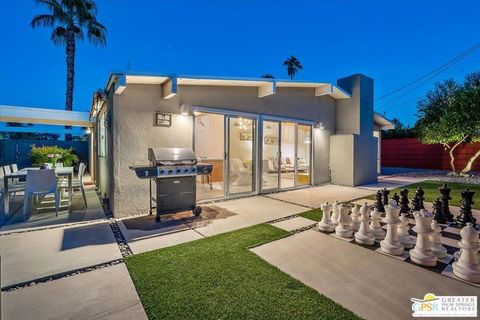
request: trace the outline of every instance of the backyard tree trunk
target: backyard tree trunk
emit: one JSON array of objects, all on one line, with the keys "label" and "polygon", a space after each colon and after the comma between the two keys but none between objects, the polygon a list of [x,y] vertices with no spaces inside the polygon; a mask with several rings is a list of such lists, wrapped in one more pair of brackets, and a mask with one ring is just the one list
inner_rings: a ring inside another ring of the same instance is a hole
[{"label": "backyard tree trunk", "polygon": [[[66,89],[65,110],[72,111],[73,109],[73,95],[74,91],[75,59],[75,35],[74,31],[70,28],[67,29],[66,44],[66,56],[67,74]],[[65,133],[65,140],[72,140],[72,133]],[[71,129],[71,126],[65,126],[65,129]]]},{"label": "backyard tree trunk", "polygon": [[467,164],[463,170],[462,169],[462,173],[467,173],[471,171],[472,170],[472,166],[474,162],[480,155],[480,150],[478,150],[469,160],[467,163]]},{"label": "backyard tree trunk", "polygon": [[464,137],[464,138],[457,142],[452,146],[449,146],[451,145],[445,143],[443,144],[448,151],[448,152],[450,159],[450,164],[452,171],[452,172],[456,173],[455,161],[455,157],[453,153],[455,149],[459,146],[465,141],[467,137]]}]

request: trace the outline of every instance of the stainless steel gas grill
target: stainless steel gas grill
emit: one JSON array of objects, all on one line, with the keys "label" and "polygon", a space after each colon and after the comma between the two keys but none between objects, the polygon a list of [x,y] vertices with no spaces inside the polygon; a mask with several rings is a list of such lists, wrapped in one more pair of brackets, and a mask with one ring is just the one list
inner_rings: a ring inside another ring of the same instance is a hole
[{"label": "stainless steel gas grill", "polygon": [[[211,174],[212,169],[212,165],[208,164],[197,164],[197,157],[191,148],[149,148],[148,153],[149,165],[131,166],[130,167],[140,179],[149,179],[150,187],[150,215],[156,208],[156,220],[160,222],[160,215],[173,213],[183,211],[192,210],[194,215],[198,216],[202,212],[202,208],[196,205],[196,178],[197,174]],[[152,183],[155,183],[156,188],[155,197],[152,193]],[[156,206],[152,205],[155,201]]]}]

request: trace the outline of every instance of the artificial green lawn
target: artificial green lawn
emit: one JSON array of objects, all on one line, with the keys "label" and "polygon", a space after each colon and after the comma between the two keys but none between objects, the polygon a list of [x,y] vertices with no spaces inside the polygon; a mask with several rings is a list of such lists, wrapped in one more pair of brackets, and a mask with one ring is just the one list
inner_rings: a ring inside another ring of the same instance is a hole
[{"label": "artificial green lawn", "polygon": [[299,214],[299,216],[316,221],[320,221],[322,217],[322,210],[318,208],[319,209],[313,209]]},{"label": "artificial green lawn", "polygon": [[149,319],[359,319],[353,313],[339,305],[271,265],[250,251],[249,248],[287,236],[288,232],[266,224],[256,226],[130,257],[126,258],[126,263]]},{"label": "artificial green lawn", "polygon": [[[476,192],[474,198],[475,203],[473,206],[474,209],[480,209],[480,185],[472,184],[456,183],[450,182],[446,184],[452,189],[450,194],[452,198],[449,203],[453,206],[460,206],[461,195],[460,192],[464,189],[468,188],[469,189]],[[440,195],[438,188],[442,186],[444,182],[440,181],[427,180],[422,182],[417,183],[406,186],[409,191],[409,199],[413,198],[416,189],[421,186],[425,193],[425,199],[428,203],[437,199]],[[389,195],[390,197],[396,192],[400,197],[400,191],[403,187],[392,190]],[[375,199],[375,195],[366,197],[370,199]],[[478,201],[475,201],[476,197]]]}]

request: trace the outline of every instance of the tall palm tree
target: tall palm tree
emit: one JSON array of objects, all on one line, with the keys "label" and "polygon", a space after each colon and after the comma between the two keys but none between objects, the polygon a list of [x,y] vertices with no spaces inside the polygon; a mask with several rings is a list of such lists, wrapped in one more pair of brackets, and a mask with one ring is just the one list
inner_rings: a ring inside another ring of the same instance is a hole
[{"label": "tall palm tree", "polygon": [[65,109],[71,111],[73,107],[73,98],[75,67],[75,60],[76,42],[84,39],[84,32],[86,32],[88,41],[94,44],[103,46],[106,45],[106,28],[96,20],[97,8],[93,0],[36,0],[37,3],[48,9],[48,13],[37,15],[33,18],[30,24],[33,29],[40,26],[53,28],[50,40],[56,45],[65,46],[67,71]]},{"label": "tall palm tree", "polygon": [[296,57],[292,55],[291,57],[286,59],[283,64],[285,67],[286,65],[288,76],[291,78],[289,79],[293,79],[298,70],[304,69],[301,63]]}]

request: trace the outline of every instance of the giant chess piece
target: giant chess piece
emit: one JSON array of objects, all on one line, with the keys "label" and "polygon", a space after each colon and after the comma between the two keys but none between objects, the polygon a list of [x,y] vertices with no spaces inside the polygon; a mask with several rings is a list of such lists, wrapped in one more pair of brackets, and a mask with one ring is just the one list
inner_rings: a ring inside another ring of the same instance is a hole
[{"label": "giant chess piece", "polygon": [[414,212],[419,211],[423,208],[420,207],[420,200],[417,194],[415,194],[411,201],[412,207],[412,209],[410,209]]},{"label": "giant chess piece", "polygon": [[404,213],[408,215],[406,216],[410,216],[410,212],[408,196],[408,189],[404,188],[406,189],[401,190],[400,193],[400,200],[401,212],[399,213]]},{"label": "giant chess piece", "polygon": [[398,238],[397,231],[397,227],[401,222],[399,218],[400,208],[394,200],[390,200],[389,204],[385,206],[386,214],[387,230],[386,234],[385,239],[380,242],[381,250],[386,253],[393,255],[402,255],[404,252],[404,248],[400,242]]},{"label": "giant chess piece", "polygon": [[330,217],[332,209],[332,205],[327,202],[323,204],[320,207],[323,213],[321,221],[317,225],[319,230],[326,232],[333,232],[335,228],[335,226],[332,222]]},{"label": "giant chess piece", "polygon": [[339,207],[340,214],[339,217],[338,224],[335,228],[335,234],[340,237],[345,238],[351,238],[353,237],[353,233],[351,227],[352,220],[348,213],[349,213],[350,209],[350,206],[340,204]]},{"label": "giant chess piece", "polygon": [[390,191],[385,188],[382,191],[382,197],[384,206],[389,204],[389,200],[388,196],[390,192]]},{"label": "giant chess piece", "polygon": [[437,256],[437,258],[441,259],[447,256],[447,249],[442,245],[441,240],[441,236],[442,230],[440,226],[438,225],[437,221],[433,220],[431,227],[433,231],[433,235],[430,235],[430,240],[432,244],[432,246],[431,246],[433,254]]},{"label": "giant chess piece", "polygon": [[444,183],[443,186],[438,188],[441,195],[440,198],[442,202],[442,212],[445,217],[447,222],[453,222],[454,218],[449,209],[449,200],[451,200],[450,193],[451,189]]},{"label": "giant chess piece", "polygon": [[406,214],[402,213],[399,218],[400,222],[397,229],[398,237],[398,238],[400,242],[404,247],[404,248],[409,249],[413,248],[414,244],[415,244],[415,240],[409,233],[409,220]]},{"label": "giant chess piece", "polygon": [[339,206],[338,201],[335,201],[332,207],[332,211],[331,220],[334,225],[338,225],[339,215]]},{"label": "giant chess piece", "polygon": [[376,240],[383,240],[385,237],[385,232],[382,228],[381,224],[380,223],[381,218],[381,214],[376,208],[370,213],[371,219],[370,225],[369,227],[374,236]]},{"label": "giant chess piece", "polygon": [[440,198],[437,198],[437,200],[433,202],[433,210],[434,220],[441,224],[446,224],[447,222],[446,216],[444,214],[442,208],[442,201],[440,201]]},{"label": "giant chess piece", "polygon": [[466,226],[460,230],[461,240],[459,243],[460,251],[458,261],[454,262],[452,266],[453,268],[453,274],[462,279],[480,284],[480,269],[479,252],[480,248],[478,232],[474,228],[472,223],[468,222]]},{"label": "giant chess piece", "polygon": [[392,200],[395,200],[398,206],[399,205],[400,207],[400,197],[396,194],[398,193],[394,193],[393,197],[392,195]]},{"label": "giant chess piece", "polygon": [[475,227],[476,223],[476,219],[473,217],[472,208],[472,204],[474,204],[473,200],[473,196],[475,192],[468,189],[466,189],[461,192],[462,199],[461,202],[460,214],[457,218],[457,225],[460,227],[464,227],[468,224],[466,223],[471,223]]},{"label": "giant chess piece", "polygon": [[358,206],[354,204],[351,215],[352,221],[351,228],[352,226],[352,231],[356,232],[357,231],[359,230],[360,224],[360,218],[359,220],[360,215],[360,211]]},{"label": "giant chess piece", "polygon": [[378,190],[375,196],[376,200],[375,205],[376,210],[377,210],[382,213],[385,212],[384,207],[384,205],[382,199],[382,191],[380,190]]},{"label": "giant chess piece", "polygon": [[431,248],[430,236],[433,232],[431,225],[433,218],[432,214],[422,209],[420,212],[414,212],[414,217],[417,224],[412,228],[417,234],[416,244],[414,248],[410,252],[410,258],[413,262],[421,265],[430,266],[435,266],[437,263],[437,256],[434,255]]},{"label": "giant chess piece", "polygon": [[358,232],[356,232],[354,236],[356,242],[367,245],[374,245],[375,241],[375,238],[369,227],[369,220],[370,210],[366,202],[360,209],[360,224]]},{"label": "giant chess piece", "polygon": [[418,188],[415,193],[417,198],[419,209],[425,209],[424,204],[424,195],[425,193],[422,187],[418,187]]}]

